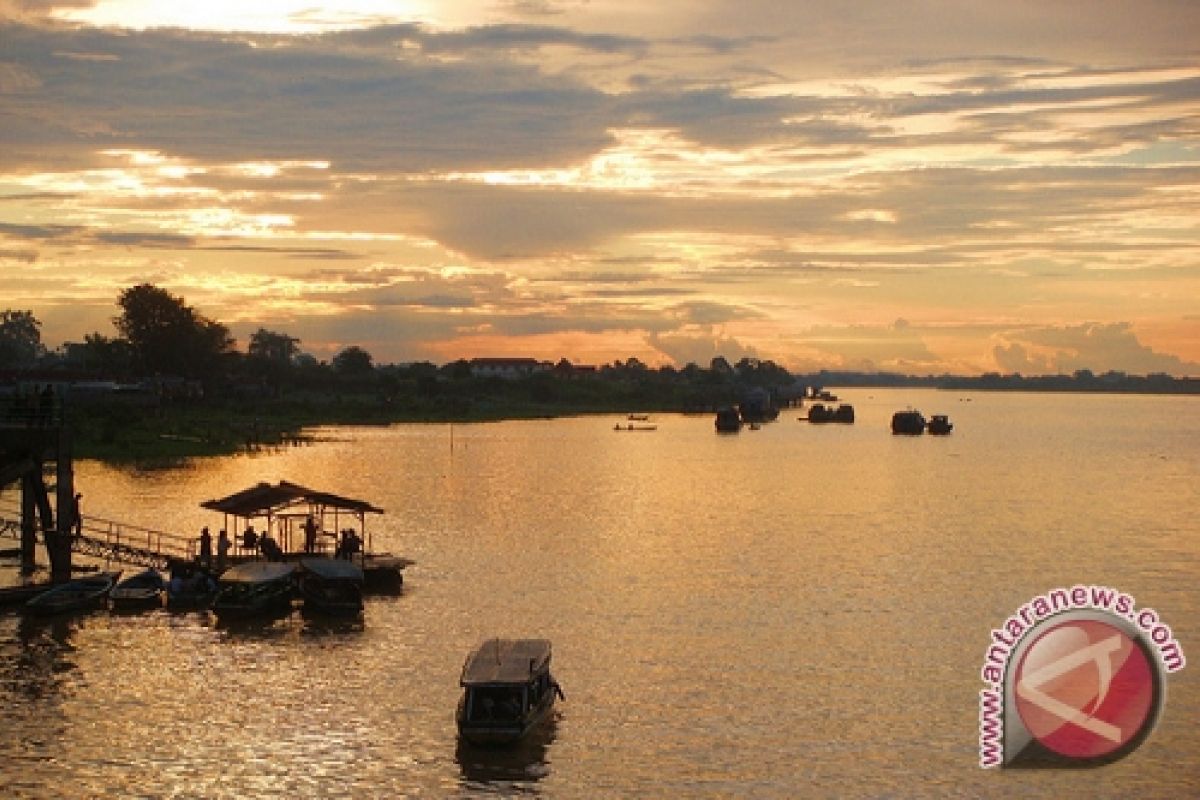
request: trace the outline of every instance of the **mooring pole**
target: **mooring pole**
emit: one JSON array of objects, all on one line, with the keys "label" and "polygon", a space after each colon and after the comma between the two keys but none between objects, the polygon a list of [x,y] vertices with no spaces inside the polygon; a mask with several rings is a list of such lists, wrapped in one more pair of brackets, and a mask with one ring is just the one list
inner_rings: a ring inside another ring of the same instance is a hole
[{"label": "mooring pole", "polygon": [[37,509],[35,501],[33,482],[34,478],[30,471],[26,471],[20,479],[21,491],[21,574],[26,575],[32,574],[36,569],[37,524],[36,523]]},{"label": "mooring pole", "polygon": [[76,522],[76,514],[74,493],[72,449],[68,427],[64,424],[59,424],[56,453],[56,483],[57,535],[56,549],[59,555],[52,565],[54,579],[69,579],[72,571],[72,539]]}]

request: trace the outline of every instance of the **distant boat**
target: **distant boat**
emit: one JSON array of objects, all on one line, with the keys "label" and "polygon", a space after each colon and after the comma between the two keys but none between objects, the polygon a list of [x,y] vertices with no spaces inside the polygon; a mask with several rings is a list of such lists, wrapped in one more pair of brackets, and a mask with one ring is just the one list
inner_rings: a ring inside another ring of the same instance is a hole
[{"label": "distant boat", "polygon": [[926,418],[918,411],[910,409],[905,411],[896,412],[892,417],[891,428],[893,434],[912,435],[919,435],[924,433],[926,428]]},{"label": "distant boat", "polygon": [[550,674],[551,646],[547,639],[500,639],[496,638],[484,641],[468,655],[461,673],[460,684],[463,689],[456,715],[460,736],[474,744],[501,744],[515,742],[548,717],[557,697],[562,697],[561,689]]},{"label": "distant boat", "polygon": [[48,589],[25,603],[23,607],[28,614],[49,615],[84,610],[101,607],[121,574],[120,570],[113,572],[100,572],[71,580]]},{"label": "distant boat", "polygon": [[741,429],[743,422],[738,410],[732,407],[723,407],[717,411],[715,422],[715,427],[718,432],[737,432]]},{"label": "distant boat", "polygon": [[950,433],[953,429],[953,425],[949,420],[947,415],[932,415],[927,424],[928,433],[932,435],[945,435]]},{"label": "distant boat", "polygon": [[109,596],[114,611],[161,607],[165,585],[162,575],[156,569],[147,569],[121,580],[111,591]]},{"label": "distant boat", "polygon": [[835,409],[820,403],[817,403],[810,407],[807,419],[810,423],[853,423],[855,418],[853,406],[846,404],[841,404]]},{"label": "distant boat", "polygon": [[649,414],[641,414],[631,413],[626,416],[629,421],[640,421],[644,422],[649,420]]},{"label": "distant boat", "polygon": [[614,431],[655,431],[658,427],[654,425],[627,423],[623,425],[619,422],[614,425]]},{"label": "distant boat", "polygon": [[361,612],[364,606],[363,601],[364,570],[351,560],[322,557],[301,559],[297,576],[297,586],[305,611],[344,615],[352,615]]},{"label": "distant boat", "polygon": [[213,603],[213,610],[218,617],[237,618],[262,615],[290,608],[294,590],[293,575],[296,567],[293,563],[255,561],[237,565],[227,570],[219,578],[217,595]]}]

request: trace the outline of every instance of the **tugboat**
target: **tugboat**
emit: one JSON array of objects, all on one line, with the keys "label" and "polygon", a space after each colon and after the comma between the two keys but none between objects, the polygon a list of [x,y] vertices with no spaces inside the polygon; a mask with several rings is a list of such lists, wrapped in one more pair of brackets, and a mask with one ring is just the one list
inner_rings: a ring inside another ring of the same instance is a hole
[{"label": "tugboat", "polygon": [[891,423],[892,434],[900,435],[919,435],[924,433],[926,428],[926,419],[919,411],[910,409],[905,411],[896,412],[893,416]]},{"label": "tugboat", "polygon": [[950,433],[953,429],[953,425],[949,420],[947,415],[938,415],[934,414],[930,419],[927,424],[928,433],[932,435],[945,435]]}]

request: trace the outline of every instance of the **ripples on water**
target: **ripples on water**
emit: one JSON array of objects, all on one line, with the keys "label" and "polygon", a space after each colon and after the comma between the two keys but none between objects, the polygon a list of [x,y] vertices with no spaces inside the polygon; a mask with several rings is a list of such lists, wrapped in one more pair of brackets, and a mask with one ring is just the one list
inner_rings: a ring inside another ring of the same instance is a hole
[{"label": "ripples on water", "polygon": [[[1190,796],[1200,784],[1200,749],[1190,728],[1200,712],[1195,665],[1170,678],[1164,719],[1148,743],[1125,761],[1097,771],[985,773],[976,767],[978,674],[990,630],[1037,592],[1077,582],[1110,583],[1161,611],[1185,649],[1200,652],[1200,572],[1195,541],[1200,467],[1200,416],[1196,399],[1036,395],[962,395],[921,391],[857,390],[843,393],[859,412],[855,426],[807,426],[788,412],[763,430],[718,437],[708,417],[662,416],[654,433],[614,433],[607,417],[459,426],[421,425],[331,431],[330,441],[298,449],[141,472],[84,462],[77,471],[87,513],[185,533],[214,522],[197,504],[260,481],[288,480],[371,500],[388,513],[367,523],[379,547],[416,558],[403,595],[370,599],[360,624],[291,617],[229,628],[204,613],[94,614],[47,622],[0,615],[0,790],[7,796],[352,797],[544,794],[553,797],[859,797]],[[477,640],[493,635],[546,636],[555,642],[555,671],[567,695],[553,724],[511,751],[459,745],[453,719],[461,661]],[[886,430],[890,413],[909,404],[950,415],[957,428],[951,437],[893,438]]]}]

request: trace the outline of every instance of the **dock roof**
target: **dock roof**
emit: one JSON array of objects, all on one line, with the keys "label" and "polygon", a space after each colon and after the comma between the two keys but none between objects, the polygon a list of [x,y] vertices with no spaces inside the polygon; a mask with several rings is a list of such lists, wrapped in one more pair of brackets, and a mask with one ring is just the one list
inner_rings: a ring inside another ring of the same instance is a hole
[{"label": "dock roof", "polygon": [[360,514],[369,513],[383,513],[383,510],[367,502],[330,493],[318,491],[286,481],[281,481],[275,485],[261,483],[223,498],[205,501],[200,504],[204,508],[241,517],[254,517],[273,514],[291,507],[304,504]]},{"label": "dock roof", "polygon": [[468,657],[464,665],[460,682],[462,686],[493,684],[524,684],[529,682],[531,676],[548,667],[551,655],[551,643],[544,639],[496,639],[485,640]]}]

